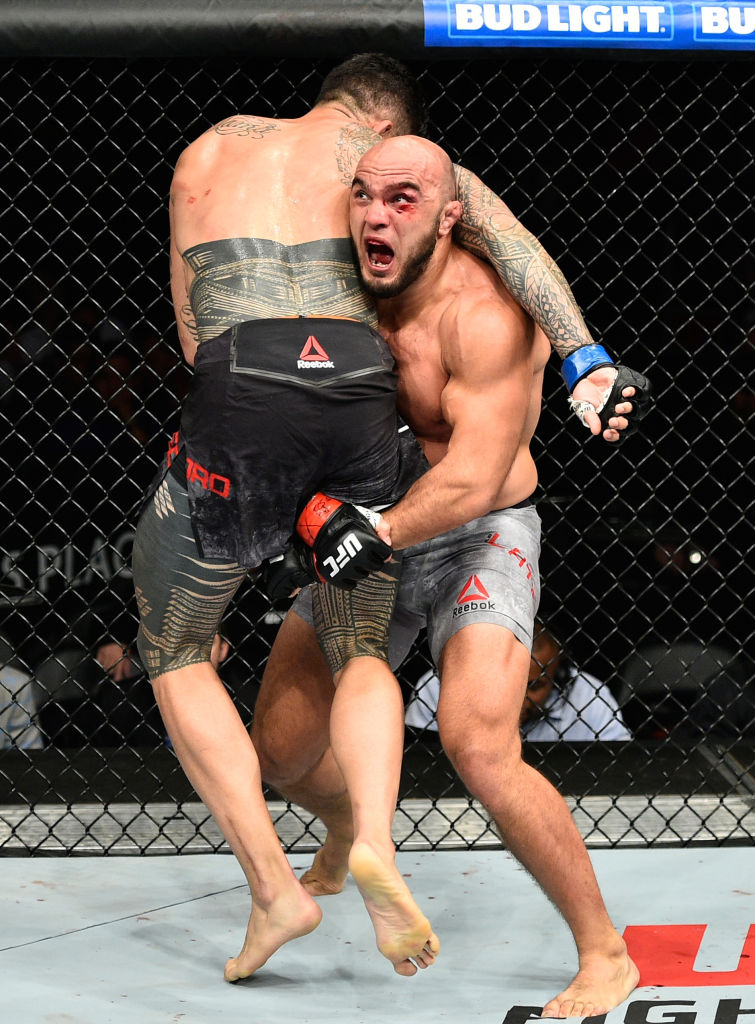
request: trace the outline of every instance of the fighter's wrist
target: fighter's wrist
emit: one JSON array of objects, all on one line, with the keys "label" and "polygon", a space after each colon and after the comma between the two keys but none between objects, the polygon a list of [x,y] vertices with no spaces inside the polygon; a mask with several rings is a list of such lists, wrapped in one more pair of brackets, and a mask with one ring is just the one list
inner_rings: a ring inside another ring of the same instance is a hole
[{"label": "fighter's wrist", "polygon": [[606,350],[599,344],[591,344],[580,347],[568,355],[563,361],[561,368],[561,373],[568,390],[571,393],[578,382],[595,370],[603,367],[615,365],[613,360]]}]

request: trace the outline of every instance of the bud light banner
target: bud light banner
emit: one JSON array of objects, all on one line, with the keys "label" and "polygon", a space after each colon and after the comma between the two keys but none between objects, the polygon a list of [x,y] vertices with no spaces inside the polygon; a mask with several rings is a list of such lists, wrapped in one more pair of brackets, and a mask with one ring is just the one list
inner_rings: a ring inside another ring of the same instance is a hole
[{"label": "bud light banner", "polygon": [[424,0],[425,42],[426,47],[560,47],[653,50],[710,50],[755,51],[755,2],[743,3],[597,3],[586,0],[523,2],[457,2],[453,0]]}]

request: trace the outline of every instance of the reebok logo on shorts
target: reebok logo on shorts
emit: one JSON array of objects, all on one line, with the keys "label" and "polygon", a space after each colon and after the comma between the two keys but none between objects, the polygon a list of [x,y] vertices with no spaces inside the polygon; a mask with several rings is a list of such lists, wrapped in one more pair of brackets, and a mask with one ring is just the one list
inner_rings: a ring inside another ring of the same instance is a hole
[{"label": "reebok logo on shorts", "polygon": [[472,611],[489,610],[495,609],[495,603],[491,601],[489,593],[478,576],[474,574],[469,578],[459,594],[452,614],[454,618]]},{"label": "reebok logo on shorts", "polygon": [[307,340],[298,358],[297,367],[300,369],[313,369],[334,368],[334,364],[326,352],[322,347],[314,335],[310,335]]}]

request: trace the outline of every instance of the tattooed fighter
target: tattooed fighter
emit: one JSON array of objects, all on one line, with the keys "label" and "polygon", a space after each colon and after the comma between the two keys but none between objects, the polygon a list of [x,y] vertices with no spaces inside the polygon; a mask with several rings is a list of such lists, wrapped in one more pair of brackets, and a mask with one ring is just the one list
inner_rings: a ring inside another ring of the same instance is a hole
[{"label": "tattooed fighter", "polygon": [[[423,467],[418,447],[413,473],[402,456],[396,421],[396,381],[389,349],[374,329],[375,311],[361,289],[352,257],[348,226],[348,187],[359,155],[385,134],[419,130],[423,114],[414,79],[393,59],[364,56],[331,74],[314,109],[298,120],[232,117],[206,132],[180,155],[171,187],[171,284],[182,349],[196,371],[167,458],[137,527],[132,565],[140,619],[138,646],[171,740],[188,778],[217,821],[249,881],[253,907],[241,953],[227,962],[224,976],[231,982],[252,974],[285,942],[309,932],[319,923],[322,911],[293,875],[266,808],[255,749],[237,711],[210,662],[211,645],[223,612],[247,573],[283,551],[303,503],[318,489],[345,502],[339,511],[362,544],[355,558],[366,556],[364,579],[354,591],[317,587],[315,597],[338,686],[343,730],[355,732],[354,720],[372,713],[379,731],[381,694],[398,686],[386,659],[387,635],[400,563],[383,564],[390,551],[352,501],[371,506],[393,503]],[[380,942],[398,973],[410,975],[434,962],[439,942],[404,884],[392,897],[392,914]],[[376,739],[370,757],[385,760],[385,786],[379,793],[372,778],[341,764],[354,800],[390,830],[401,764],[401,722],[387,716],[385,744]],[[380,865],[364,863],[357,879],[369,909],[381,882]],[[365,686],[371,699],[359,700]]]},{"label": "tattooed fighter", "polygon": [[[384,140],[368,151],[358,164],[351,195],[351,225],[364,285],[377,299],[380,328],[398,363],[400,412],[421,443],[431,467],[384,516],[395,548],[406,548],[390,640],[390,663],[397,668],[423,625],[441,678],[438,723],[442,744],[470,793],[488,809],[510,850],[539,883],[570,925],[579,955],[579,972],[572,982],[547,1004],[542,1015],[563,1018],[605,1013],[623,1001],[637,984],[638,973],[607,913],[585,847],[563,799],[547,780],[523,761],[518,722],[528,678],[534,619],[539,600],[540,521],[532,499],[538,476],[529,445],[539,417],[543,374],[550,351],[546,339],[485,264],[452,242],[450,230],[458,211],[450,159],[429,141],[407,136]],[[353,833],[348,795],[328,742],[333,686],[313,629],[310,588],[300,594],[277,634],[256,704],[252,733],[265,778],[289,799],[321,817],[328,829],[327,840],[301,881],[315,896],[339,892],[353,861],[361,856],[361,838]],[[430,539],[438,525],[449,531]]]},{"label": "tattooed fighter", "polygon": [[[381,563],[387,551],[351,503],[392,503],[406,488],[417,468],[406,464],[396,438],[394,365],[384,342],[374,330],[376,313],[362,290],[352,257],[348,230],[348,190],[358,158],[381,137],[420,131],[423,116],[414,78],[397,62],[375,55],[357,57],[335,69],[326,79],[315,107],[298,120],[234,116],[204,133],[179,158],[171,188],[171,285],[184,358],[196,368],[188,397],[163,470],[138,525],[133,568],[140,615],[139,648],[180,763],[209,807],[251,884],[253,908],[240,956],[228,960],[226,979],[251,975],[283,943],[314,929],[321,910],[297,883],[283,854],[262,797],[258,758],[232,702],[208,659],[217,623],[248,570],[282,551],[303,501],[316,489],[345,501],[344,510],[366,551]],[[486,196],[476,214],[469,206],[469,245],[489,245],[520,300],[546,324],[545,305],[554,317],[547,331],[562,354],[582,352],[578,387],[598,407],[617,372],[596,354],[566,285],[538,244],[472,176],[461,176],[463,193]],[[353,716],[370,716],[370,704],[360,699],[367,677],[377,702],[381,691],[396,686],[385,660],[386,634],[396,590],[396,565],[387,564],[349,594],[315,588],[315,614],[326,638],[342,713],[332,728],[348,730]],[[405,890],[392,903],[380,945],[400,974],[430,965],[439,947],[428,923]],[[395,805],[394,782],[362,798],[358,787],[375,785],[358,763],[341,765],[356,804],[388,821]],[[394,779],[397,790],[401,723],[387,717],[384,748],[385,777]],[[369,863],[356,879],[374,916],[380,880]],[[604,424],[604,437],[617,439],[625,418]]]}]

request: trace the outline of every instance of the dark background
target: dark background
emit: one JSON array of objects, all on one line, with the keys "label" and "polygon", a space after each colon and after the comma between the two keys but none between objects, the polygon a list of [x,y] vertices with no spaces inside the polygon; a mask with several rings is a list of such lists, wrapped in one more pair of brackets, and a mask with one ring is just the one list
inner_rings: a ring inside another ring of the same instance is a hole
[{"label": "dark background", "polygon": [[[566,394],[553,356],[534,448],[540,471],[540,509],[544,525],[542,614],[577,661],[620,692],[624,662],[647,643],[717,645],[738,657],[752,655],[752,357],[755,323],[752,190],[755,71],[745,60],[620,60],[532,55],[439,59],[408,62],[424,86],[430,109],[430,136],[499,193],[558,261],[597,341],[652,380],[655,405],[639,433],[617,449],[591,437],[567,411]],[[42,720],[50,747],[161,745],[163,735],[144,679],[128,690],[110,687],[89,656],[103,639],[132,643],[135,631],[129,568],[130,538],[144,493],[175,424],[191,372],[182,364],[169,296],[167,198],[173,166],[183,146],[215,122],[237,111],[294,118],[309,108],[333,58],[16,58],[0,64],[0,151],[2,155],[0,373],[0,630],[30,674],[64,647],[87,653],[70,675],[67,699],[50,700]],[[225,625],[233,646],[226,677],[248,714],[275,629],[265,598],[251,585],[238,598]],[[659,739],[674,731],[653,706],[643,704],[626,712],[637,735]],[[401,675],[411,681],[427,667],[421,644]],[[689,710],[687,699],[674,704],[676,722]]]}]

